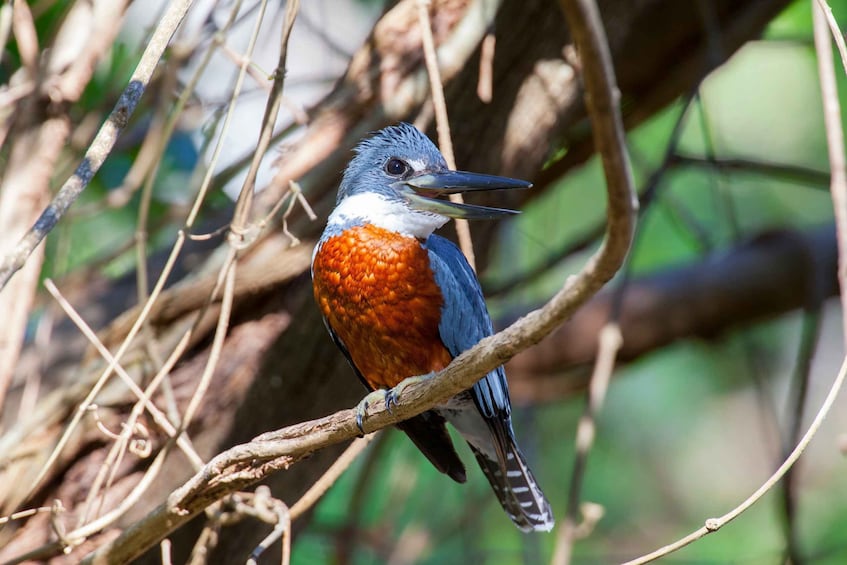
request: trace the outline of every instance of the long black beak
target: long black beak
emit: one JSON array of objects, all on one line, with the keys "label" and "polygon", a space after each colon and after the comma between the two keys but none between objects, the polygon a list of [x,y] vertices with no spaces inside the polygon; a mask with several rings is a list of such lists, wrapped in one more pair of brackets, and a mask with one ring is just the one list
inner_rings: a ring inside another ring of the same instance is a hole
[{"label": "long black beak", "polygon": [[400,189],[410,206],[418,210],[431,212],[454,218],[471,219],[492,219],[520,213],[513,210],[466,204],[461,204],[439,199],[437,196],[476,191],[531,188],[532,184],[526,181],[504,177],[460,171],[447,171],[422,174],[398,183]]}]

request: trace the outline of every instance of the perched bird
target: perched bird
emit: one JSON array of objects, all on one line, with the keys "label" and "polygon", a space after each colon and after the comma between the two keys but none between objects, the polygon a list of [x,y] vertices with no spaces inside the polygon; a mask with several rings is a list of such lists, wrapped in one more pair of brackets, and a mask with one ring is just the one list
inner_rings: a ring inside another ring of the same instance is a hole
[{"label": "perched bird", "polygon": [[[460,250],[450,241],[432,233],[452,218],[483,219],[516,213],[510,210],[454,203],[436,198],[440,195],[470,191],[531,187],[528,182],[508,178],[450,170],[440,152],[424,134],[407,123],[385,128],[359,143],[354,157],[344,172],[333,212],[312,256],[312,273],[315,297],[329,332],[365,386],[374,391],[390,389],[410,377],[430,374],[446,367],[452,359],[494,332],[477,278]],[[550,530],[554,524],[551,508],[534,478],[516,442],[511,420],[509,395],[503,367],[499,367],[445,404],[398,424],[436,468],[460,483],[466,480],[465,471],[444,425],[450,422],[466,440],[508,516],[522,531]],[[389,405],[397,399],[390,390],[384,398]],[[360,406],[359,429],[365,407]]]}]

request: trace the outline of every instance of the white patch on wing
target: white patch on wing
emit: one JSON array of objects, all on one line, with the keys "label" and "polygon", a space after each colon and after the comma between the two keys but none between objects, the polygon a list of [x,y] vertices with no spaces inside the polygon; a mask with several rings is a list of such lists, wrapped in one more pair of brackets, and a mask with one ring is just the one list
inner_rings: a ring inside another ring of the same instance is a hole
[{"label": "white patch on wing", "polygon": [[361,220],[388,230],[419,238],[426,238],[436,229],[444,225],[450,218],[438,214],[416,211],[411,209],[402,202],[390,200],[379,194],[370,192],[353,194],[342,200],[330,215],[328,221],[328,225],[344,227],[352,223],[356,220]]}]

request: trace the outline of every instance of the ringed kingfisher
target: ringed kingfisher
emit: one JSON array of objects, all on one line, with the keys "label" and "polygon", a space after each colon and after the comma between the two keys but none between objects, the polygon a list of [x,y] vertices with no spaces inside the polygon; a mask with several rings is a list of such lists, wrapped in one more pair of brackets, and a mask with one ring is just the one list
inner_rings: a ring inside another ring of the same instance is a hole
[{"label": "ringed kingfisher", "polygon": [[[452,218],[481,219],[500,217],[515,211],[449,202],[438,195],[480,190],[528,188],[532,185],[522,180],[451,170],[434,144],[414,126],[403,123],[382,129],[359,143],[343,175],[334,209],[312,256],[312,273],[315,297],[331,336],[365,386],[376,394],[382,390],[387,406],[396,401],[397,387],[406,378],[431,374],[445,368],[452,359],[494,332],[477,277],[462,253],[451,241],[432,233]],[[461,484],[467,478],[444,423],[449,421],[468,444],[506,513],[521,531],[549,531],[555,525],[551,509],[516,442],[510,414],[511,410],[505,373],[502,365],[484,376],[474,386],[433,409],[397,424],[437,469]],[[362,421],[369,396],[359,407],[358,425],[363,434]]]}]

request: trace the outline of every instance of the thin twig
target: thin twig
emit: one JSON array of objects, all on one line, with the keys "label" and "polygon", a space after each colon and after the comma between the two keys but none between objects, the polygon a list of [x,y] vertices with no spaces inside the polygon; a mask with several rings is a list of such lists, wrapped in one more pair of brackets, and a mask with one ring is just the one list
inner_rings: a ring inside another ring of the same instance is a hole
[{"label": "thin twig", "polygon": [[[178,429],[183,431],[187,428],[207,391],[219,360],[229,326],[229,322],[232,310],[236,264],[235,258],[237,251],[232,247],[224,265],[220,270],[219,285],[223,287],[223,297],[221,301],[221,307],[209,355],[199,382],[185,410]],[[212,299],[217,295],[217,288],[213,294]]]},{"label": "thin twig", "polygon": [[[766,384],[766,376],[756,351],[754,336],[744,333],[739,336],[739,341],[755,393],[758,408],[757,413],[761,431],[762,442],[774,456],[776,466],[783,461],[802,436],[802,417],[811,360],[818,334],[810,335],[809,318],[817,315],[807,311],[811,302],[816,302],[815,308],[819,311],[821,298],[811,296],[814,290],[806,297],[808,301],[797,365],[788,398],[794,409],[787,412],[792,420],[788,427],[791,432],[779,441],[779,419],[775,403]],[[788,470],[776,494],[784,503],[783,519],[785,528],[786,556],[792,565],[801,565],[796,543],[796,519],[793,489],[793,473],[797,466]],[[716,196],[717,203],[724,212],[732,241],[737,244],[743,236],[733,195],[724,181],[726,170],[720,167],[713,167],[715,174],[708,176],[712,191]],[[706,160],[712,164],[717,161],[712,129],[703,93],[698,91],[697,100]],[[711,22],[711,10],[701,0],[698,4],[706,19]],[[714,248],[710,238],[702,240],[708,244],[705,249],[713,252]],[[800,370],[801,365],[805,365],[805,370]],[[811,261],[808,266],[813,270]],[[814,289],[820,285],[811,285]]]},{"label": "thin twig", "polygon": [[[13,0],[4,0],[2,6],[0,6],[0,45],[5,47],[7,44],[9,36],[11,31],[13,14]],[[0,146],[2,146],[2,141],[0,141]]]},{"label": "thin twig", "polygon": [[[816,0],[817,4],[821,11],[820,16],[823,16],[830,30],[832,37],[835,41],[838,50],[840,55],[843,69],[847,75],[847,45],[845,42],[844,36],[839,27],[835,19],[831,8],[826,0]],[[818,57],[820,57],[819,51],[823,44],[819,46],[816,41],[816,51],[818,51]],[[827,46],[830,46],[829,40],[826,41]],[[831,63],[829,66],[832,67]]]},{"label": "thin twig", "polygon": [[272,514],[271,519],[263,518],[264,521],[271,521],[275,524],[272,532],[262,539],[258,545],[251,553],[246,565],[256,565],[259,558],[266,550],[282,537],[282,556],[281,561],[282,565],[289,565],[290,559],[291,524],[292,520],[291,513],[283,502],[270,496],[270,489],[262,484],[256,491],[254,498],[254,505],[268,507],[264,510],[271,510]]},{"label": "thin twig", "polygon": [[[154,183],[158,175],[159,168],[173,130],[168,128],[169,124],[173,124],[183,108],[178,103],[169,119],[167,113],[173,103],[170,96],[162,95],[154,109],[150,127],[142,147],[152,154],[140,198],[135,232],[136,254],[136,292],[138,304],[142,303],[147,299],[149,291],[147,260],[148,252],[147,243],[149,236],[148,226]],[[148,318],[142,326],[142,336],[143,346],[148,358],[153,365],[154,372],[160,370],[163,365],[161,349]],[[179,413],[169,376],[164,378],[162,389],[168,414],[172,421],[179,421]],[[180,67],[177,61],[172,61],[161,80],[163,93],[170,93],[176,86],[177,72]],[[180,99],[185,98],[184,92]]]},{"label": "thin twig", "polygon": [[330,467],[307,491],[290,509],[290,520],[296,519],[314,505],[338,479],[341,475],[380,433],[375,433],[364,437],[355,439]]},{"label": "thin twig", "polygon": [[51,512],[54,508],[45,506],[46,507],[40,507],[28,509],[16,512],[8,516],[4,516],[0,517],[0,526],[4,525],[12,521],[19,520],[25,518],[27,518],[39,513],[44,513]]},{"label": "thin twig", "polygon": [[172,545],[171,540],[167,538],[162,540],[160,544],[161,557],[162,565],[172,565]]},{"label": "thin twig", "polygon": [[[289,0],[286,4],[286,10],[282,30],[280,44],[280,50],[277,67],[274,72],[274,81],[268,99],[262,121],[262,125],[256,149],[236,204],[232,229],[237,231],[246,227],[252,202],[255,182],[260,163],[270,143],[282,99],[289,39],[299,7],[299,0]],[[261,12],[265,11],[263,2]],[[252,49],[248,48],[248,57]]]},{"label": "thin twig", "polygon": [[832,15],[831,10],[825,0],[818,0],[813,4],[814,34],[820,79],[830,170],[830,189],[833,202],[839,252],[838,278],[841,291],[841,302],[844,315],[844,338],[847,342],[847,161],[845,157],[845,147],[841,116],[831,43],[830,34],[835,38],[846,74],[847,72],[847,51],[842,34]]},{"label": "thin twig", "polygon": [[245,56],[235,51],[225,42],[221,42],[221,51],[234,63],[238,66],[244,66],[248,74],[262,90],[269,92],[272,87],[268,79],[268,74],[260,69],[257,64]]},{"label": "thin twig", "polygon": [[[46,279],[44,283],[45,287],[56,300],[68,316],[103,357],[108,362],[114,362],[114,358],[109,351],[98,338],[96,334],[67,300],[62,295],[51,279]],[[144,407],[149,411],[154,420],[169,437],[176,437],[176,431],[165,415],[150,400],[146,398],[144,393],[121,365],[115,361],[115,370],[134,395],[143,402]],[[201,467],[204,463],[191,444],[184,435],[177,439],[177,442],[193,465],[197,468]]]},{"label": "thin twig", "polygon": [[26,373],[24,385],[18,405],[16,420],[20,421],[35,411],[39,399],[43,376],[46,370],[48,354],[52,345],[51,340],[56,322],[56,309],[50,305],[43,312],[38,321],[33,340],[33,348],[38,360],[35,367]]},{"label": "thin twig", "polygon": [[727,513],[719,517],[706,520],[704,526],[671,544],[665,546],[653,552],[627,562],[623,565],[639,565],[650,562],[676,551],[705,536],[718,530],[744,512],[763,496],[782,478],[785,473],[800,457],[819,429],[832,406],[847,376],[847,358],[845,358],[840,370],[816,416],[804,435],[791,453],[774,473],[752,494],[743,502]]},{"label": "thin twig", "polygon": [[481,101],[487,104],[491,102],[493,98],[493,63],[496,46],[496,36],[493,32],[489,32],[483,39],[480,51],[480,58],[479,75],[477,87],[477,95]]},{"label": "thin twig", "polygon": [[576,452],[569,490],[566,514],[558,533],[556,548],[551,562],[555,565],[565,565],[570,563],[573,547],[580,529],[579,516],[581,506],[581,493],[589,456],[596,436],[596,419],[602,406],[615,364],[617,355],[623,343],[620,328],[616,322],[610,321],[600,332],[597,358],[589,385],[588,400],[584,412],[577,425],[576,438]]},{"label": "thin twig", "polygon": [[[219,540],[221,525],[220,520],[212,519],[208,519],[196,540],[186,563],[186,565],[207,565],[209,555],[217,545]],[[207,515],[214,508],[220,504],[220,502],[215,505],[211,506],[207,509]]]},{"label": "thin twig", "polygon": [[[804,312],[797,356],[791,380],[788,397],[790,403],[786,410],[789,420],[782,444],[783,457],[787,456],[791,446],[796,445],[801,436],[803,419],[808,393],[813,358],[820,338],[822,317],[819,300]],[[799,545],[797,521],[797,467],[795,466],[787,471],[780,497],[782,503],[786,544],[786,562],[795,565],[800,565],[803,561]]]},{"label": "thin twig", "polygon": [[9,280],[23,265],[41,241],[54,227],[86,187],[111,151],[137,105],[169,41],[191,4],[193,0],[175,0],[169,4],[168,8],[157,27],[126,87],[113,110],[86,152],[83,160],[74,173],[62,186],[57,194],[32,227],[0,264],[0,291],[5,287]]},{"label": "thin twig", "polygon": [[[12,29],[23,65],[29,75],[29,78],[34,81],[37,80],[40,51],[39,49],[37,33],[33,16],[28,5],[22,0],[13,0],[12,25]],[[5,43],[3,45],[5,49]]]},{"label": "thin twig", "polygon": [[[418,18],[422,36],[422,43],[426,66],[429,79],[439,141],[439,147],[449,168],[455,170],[456,166],[442,81],[433,38],[429,13],[430,0],[417,0]],[[472,239],[468,221],[463,219],[455,219],[455,227],[460,246],[471,267],[475,270],[476,266]],[[448,197],[453,202],[463,204],[463,198],[461,194],[453,194]]]},{"label": "thin twig", "polygon": [[814,186],[828,185],[830,179],[829,171],[823,171],[801,166],[741,158],[706,158],[690,154],[676,153],[671,156],[670,165],[676,167],[709,167],[722,171],[766,175],[776,177],[781,180]]}]

